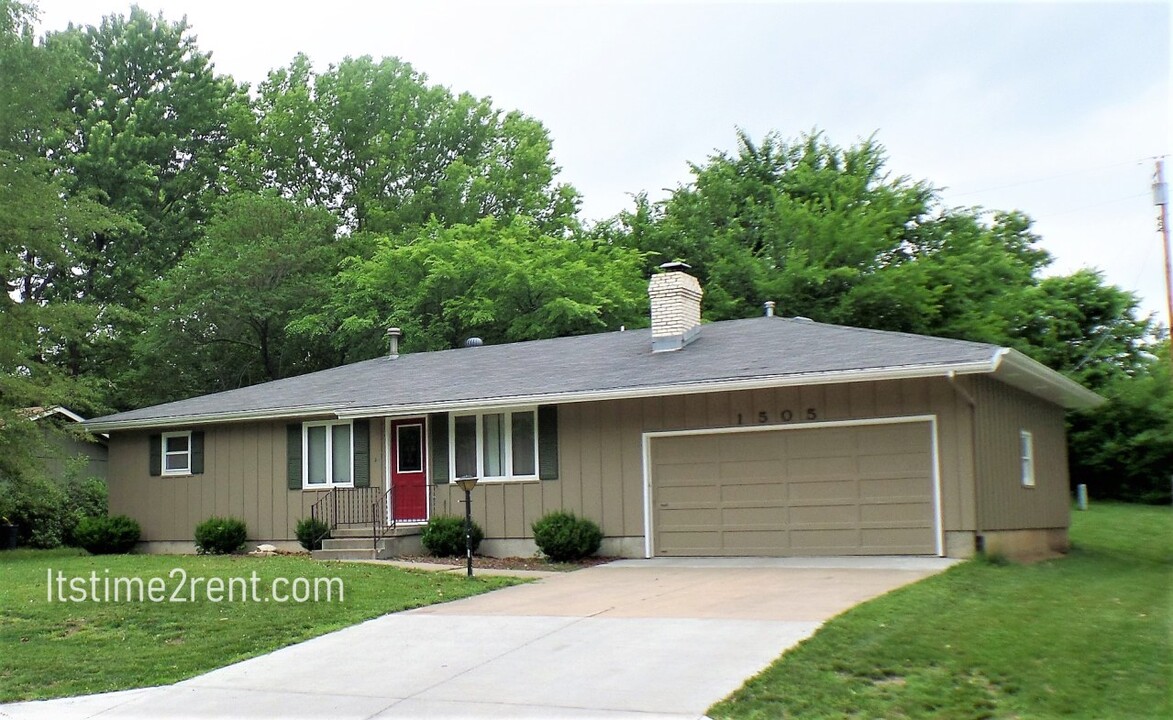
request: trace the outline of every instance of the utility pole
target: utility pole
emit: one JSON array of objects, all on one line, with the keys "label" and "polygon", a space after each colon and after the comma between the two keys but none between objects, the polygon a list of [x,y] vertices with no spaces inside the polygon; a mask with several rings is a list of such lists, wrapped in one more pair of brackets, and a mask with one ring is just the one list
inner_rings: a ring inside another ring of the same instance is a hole
[{"label": "utility pole", "polygon": [[[1170,342],[1173,342],[1173,262],[1171,258],[1170,236],[1167,213],[1168,199],[1168,188],[1163,176],[1163,158],[1156,158],[1156,164],[1155,177],[1153,185],[1154,204],[1159,207],[1159,228],[1162,234],[1163,241],[1165,276],[1167,301],[1167,325],[1170,335]],[[1171,360],[1173,360],[1173,352],[1170,352]]]}]

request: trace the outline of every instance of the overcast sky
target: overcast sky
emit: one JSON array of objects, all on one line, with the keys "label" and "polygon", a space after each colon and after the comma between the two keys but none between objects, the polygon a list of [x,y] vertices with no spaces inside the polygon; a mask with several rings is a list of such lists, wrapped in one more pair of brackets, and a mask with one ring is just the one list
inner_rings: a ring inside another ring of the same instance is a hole
[{"label": "overcast sky", "polygon": [[[1104,271],[1110,281],[1142,295],[1142,309],[1165,319],[1161,244],[1151,192],[1154,156],[1170,153],[1173,118],[1170,3],[961,3],[455,2],[141,0],[140,6],[174,20],[186,15],[204,51],[211,51],[217,70],[253,85],[303,51],[322,69],[348,55],[397,56],[453,91],[492,97],[497,107],[522,110],[549,127],[562,177],[582,192],[584,218],[601,219],[629,206],[631,194],[645,189],[654,199],[688,179],[688,164],[734,147],[737,126],[757,137],[772,129],[789,138],[818,127],[836,144],[850,144],[874,134],[888,150],[890,171],[942,187],[945,204],[1021,210],[1032,216],[1059,273],[1090,266]],[[39,0],[43,30],[98,23],[103,15],[126,12],[130,3],[107,0]]]}]

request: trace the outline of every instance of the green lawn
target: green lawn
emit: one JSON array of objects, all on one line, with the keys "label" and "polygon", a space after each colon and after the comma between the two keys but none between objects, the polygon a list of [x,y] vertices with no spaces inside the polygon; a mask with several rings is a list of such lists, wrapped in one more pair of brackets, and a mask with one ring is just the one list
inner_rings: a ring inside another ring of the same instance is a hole
[{"label": "green lawn", "polygon": [[1027,566],[972,561],[858,607],[833,620],[709,712],[713,718],[939,718],[953,720],[984,718],[1173,718],[1173,509],[1162,507],[1095,504],[1089,512],[1073,512],[1073,551],[1065,558]]},{"label": "green lawn", "polygon": [[[466,578],[450,574],[415,572],[368,564],[322,563],[301,557],[216,557],[131,555],[93,557],[74,551],[16,551],[0,553],[0,702],[86,694],[170,683],[390,612],[451,600],[520,582],[510,578]],[[87,595],[92,589],[91,572],[97,573],[100,598],[107,577],[142,577],[148,601],[71,602],[67,599],[81,595],[70,588],[70,579],[83,578]],[[188,575],[180,595],[189,599],[195,587],[196,602],[149,602],[148,578],[163,578],[168,598],[182,583],[177,567]],[[314,578],[340,578],[343,598],[339,603],[337,582],[332,586],[333,601],[325,601],[326,585],[319,585],[318,602],[278,603],[280,597],[311,595]],[[208,599],[207,580],[224,577],[226,584],[218,603]],[[51,602],[48,572],[64,572],[64,602],[59,600],[55,580]],[[249,578],[249,601],[239,601],[246,587],[242,581],[231,588],[236,599],[227,602],[228,578]],[[297,585],[280,585],[275,596],[270,591],[274,578],[288,578]],[[257,572],[260,603],[252,601],[252,572]]]}]

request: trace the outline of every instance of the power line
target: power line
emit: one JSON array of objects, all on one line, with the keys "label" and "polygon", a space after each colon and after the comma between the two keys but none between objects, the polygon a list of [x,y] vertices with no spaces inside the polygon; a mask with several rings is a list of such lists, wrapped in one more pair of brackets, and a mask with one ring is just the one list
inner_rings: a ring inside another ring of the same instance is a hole
[{"label": "power line", "polygon": [[963,197],[971,195],[1016,187],[1059,179],[1121,167],[1128,165],[1139,165],[1153,158],[1146,157],[1133,160],[1114,163],[1107,165],[1081,169],[1059,174],[1029,179],[1007,184],[967,191],[959,193],[951,193],[950,198]]}]

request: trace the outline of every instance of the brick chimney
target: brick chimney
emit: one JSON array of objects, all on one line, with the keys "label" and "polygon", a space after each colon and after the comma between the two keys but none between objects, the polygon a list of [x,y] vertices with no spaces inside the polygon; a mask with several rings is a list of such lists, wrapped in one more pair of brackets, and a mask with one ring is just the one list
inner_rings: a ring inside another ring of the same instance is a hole
[{"label": "brick chimney", "polygon": [[653,352],[659,352],[679,350],[696,338],[700,331],[701,319],[700,303],[703,292],[697,279],[685,272],[690,266],[681,262],[670,262],[660,266],[662,271],[651,278],[648,290],[650,300]]}]

